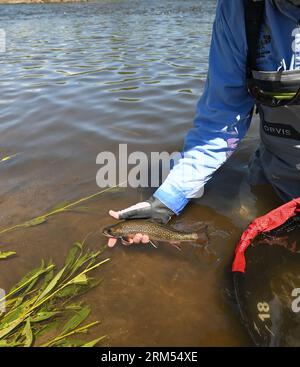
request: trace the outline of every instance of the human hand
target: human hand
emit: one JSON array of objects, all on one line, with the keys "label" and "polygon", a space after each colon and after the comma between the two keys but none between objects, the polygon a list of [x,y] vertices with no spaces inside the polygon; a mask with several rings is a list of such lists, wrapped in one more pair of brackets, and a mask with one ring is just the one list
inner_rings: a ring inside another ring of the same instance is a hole
[{"label": "human hand", "polygon": [[[156,198],[152,196],[147,201],[138,203],[123,210],[117,211],[110,210],[109,215],[116,219],[123,219],[127,220],[134,219],[152,219],[159,222],[164,224],[168,222],[174,214],[173,212]],[[129,240],[128,244],[135,244],[142,243],[147,244],[149,241],[149,236],[142,233],[137,233],[133,238]],[[118,239],[110,237],[108,241],[108,247],[114,247]]]}]

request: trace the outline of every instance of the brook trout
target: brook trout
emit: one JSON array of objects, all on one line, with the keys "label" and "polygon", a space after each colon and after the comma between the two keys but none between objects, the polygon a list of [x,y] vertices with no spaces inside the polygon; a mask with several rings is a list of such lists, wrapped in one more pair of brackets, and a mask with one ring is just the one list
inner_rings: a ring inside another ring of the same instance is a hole
[{"label": "brook trout", "polygon": [[154,241],[167,242],[177,245],[183,242],[196,242],[199,244],[203,244],[208,242],[208,239],[205,230],[202,229],[202,231],[198,233],[196,232],[187,232],[179,231],[169,226],[160,224],[152,221],[141,219],[133,220],[128,220],[122,221],[118,223],[107,227],[103,229],[103,235],[113,238],[124,240],[132,239],[136,234],[141,233],[149,236],[150,242]]}]

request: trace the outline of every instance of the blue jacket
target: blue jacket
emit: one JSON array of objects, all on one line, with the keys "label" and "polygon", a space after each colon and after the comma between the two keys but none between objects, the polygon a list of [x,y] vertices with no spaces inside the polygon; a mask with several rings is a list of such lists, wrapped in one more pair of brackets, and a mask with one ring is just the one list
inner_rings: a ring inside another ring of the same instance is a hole
[{"label": "blue jacket", "polygon": [[[204,191],[204,187],[216,170],[220,168],[235,150],[249,128],[252,116],[254,101],[247,91],[246,82],[246,71],[247,47],[244,16],[244,2],[240,0],[219,0],[213,30],[209,60],[209,69],[204,92],[197,105],[197,109],[193,127],[186,136],[183,152],[183,156],[173,168],[164,182],[153,195],[157,198],[178,215],[192,198],[201,197]],[[300,8],[295,7],[286,1],[279,0],[275,3],[271,0],[267,0],[265,22],[260,39],[257,64],[260,70],[271,71],[282,69],[291,69],[300,68],[300,50],[295,49],[295,33],[300,31],[298,24],[300,17]]]}]

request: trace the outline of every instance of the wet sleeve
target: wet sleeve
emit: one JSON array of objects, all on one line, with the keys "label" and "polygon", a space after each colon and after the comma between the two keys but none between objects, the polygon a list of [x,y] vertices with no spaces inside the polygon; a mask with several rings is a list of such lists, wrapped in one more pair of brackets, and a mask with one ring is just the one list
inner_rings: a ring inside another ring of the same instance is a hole
[{"label": "wet sleeve", "polygon": [[197,105],[193,128],[187,133],[181,159],[173,168],[162,185],[157,190],[153,195],[157,198],[175,213],[179,214],[191,199],[201,197],[204,192],[204,187],[216,170],[222,166],[237,147],[238,143],[245,135],[250,125],[254,102],[247,90],[246,83],[246,68],[247,46],[242,4],[241,0],[226,1],[228,0],[219,1],[213,30],[209,60],[209,69],[204,92]]}]

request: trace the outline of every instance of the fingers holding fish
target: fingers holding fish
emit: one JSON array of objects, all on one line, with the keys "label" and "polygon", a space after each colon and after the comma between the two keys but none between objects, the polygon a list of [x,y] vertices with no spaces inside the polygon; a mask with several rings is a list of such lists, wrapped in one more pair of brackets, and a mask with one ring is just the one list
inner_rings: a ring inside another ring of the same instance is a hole
[{"label": "fingers holding fish", "polygon": [[133,238],[133,243],[135,244],[139,244],[141,241],[143,236],[142,233],[137,233]]},{"label": "fingers holding fish", "polygon": [[126,241],[130,242],[130,244],[147,244],[151,241],[150,240],[149,236],[141,233],[136,233],[132,238],[127,236]]},{"label": "fingers holding fish", "polygon": [[150,241],[149,236],[141,233],[138,233],[132,237],[125,237],[121,238],[121,243],[126,246],[136,244],[148,244]]},{"label": "fingers holding fish", "polygon": [[113,247],[115,246],[117,242],[117,238],[114,238],[112,237],[108,239],[108,244],[107,242],[108,247],[112,248]]},{"label": "fingers holding fish", "polygon": [[[148,244],[150,241],[150,239],[148,235],[145,235],[141,233],[137,233],[134,237],[128,237],[128,236],[120,238],[122,244],[126,246],[132,245],[135,244]],[[113,248],[117,244],[118,238],[114,237],[110,237],[108,240],[108,244],[107,242],[108,247]]]},{"label": "fingers holding fish", "polygon": [[142,235],[141,242],[144,244],[148,244],[150,241],[150,239],[148,235]]}]

